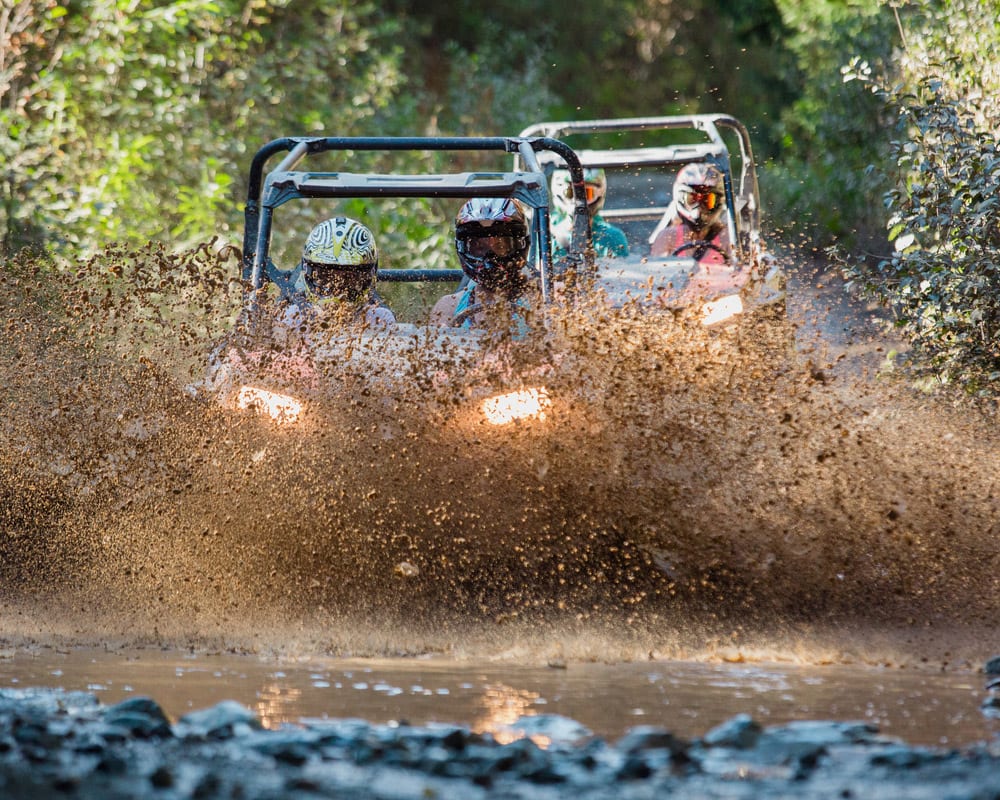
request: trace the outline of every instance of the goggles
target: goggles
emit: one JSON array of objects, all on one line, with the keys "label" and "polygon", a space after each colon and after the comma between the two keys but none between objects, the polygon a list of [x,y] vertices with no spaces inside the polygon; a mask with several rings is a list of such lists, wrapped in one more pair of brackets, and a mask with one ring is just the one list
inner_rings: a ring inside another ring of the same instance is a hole
[{"label": "goggles", "polygon": [[377,268],[377,263],[343,264],[330,264],[318,262],[303,258],[302,265],[310,271],[317,272],[335,273],[372,272]]},{"label": "goggles", "polygon": [[[596,201],[601,195],[600,188],[596,185],[587,183],[585,187],[586,200],[589,205]],[[562,196],[567,200],[574,200],[573,188],[571,184],[567,184],[562,191]]]},{"label": "goggles", "polygon": [[475,258],[486,258],[492,255],[500,257],[521,254],[524,249],[526,243],[523,237],[505,236],[479,236],[462,239],[462,251]]},{"label": "goggles", "polygon": [[720,202],[720,195],[713,191],[701,191],[693,189],[686,189],[682,192],[686,205],[691,206],[699,205],[708,211],[714,210]]}]

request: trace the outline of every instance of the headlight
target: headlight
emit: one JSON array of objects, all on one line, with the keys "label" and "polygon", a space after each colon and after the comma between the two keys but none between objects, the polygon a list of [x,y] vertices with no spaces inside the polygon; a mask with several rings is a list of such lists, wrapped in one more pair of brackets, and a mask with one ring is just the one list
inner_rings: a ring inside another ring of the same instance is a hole
[{"label": "headlight", "polygon": [[278,423],[293,424],[298,421],[303,405],[293,397],[252,386],[242,386],[236,396],[236,406],[242,410],[251,410],[261,414],[265,414]]},{"label": "headlight", "polygon": [[726,321],[743,312],[744,308],[743,303],[739,295],[729,295],[714,301],[705,303],[702,309],[702,323],[705,327]]},{"label": "headlight", "polygon": [[494,425],[503,425],[518,420],[533,419],[544,420],[546,411],[551,407],[551,402],[545,387],[531,387],[495,396],[483,401],[481,408],[488,422]]}]

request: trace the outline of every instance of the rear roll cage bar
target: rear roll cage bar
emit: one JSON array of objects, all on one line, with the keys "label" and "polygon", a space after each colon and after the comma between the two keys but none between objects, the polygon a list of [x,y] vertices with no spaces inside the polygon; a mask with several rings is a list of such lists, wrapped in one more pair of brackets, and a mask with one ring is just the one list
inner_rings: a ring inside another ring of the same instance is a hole
[{"label": "rear roll cage bar", "polygon": [[[561,137],[578,134],[695,129],[705,134],[710,142],[696,145],[668,146],[657,148],[673,155],[662,162],[679,164],[697,162],[712,163],[721,168],[725,176],[726,200],[729,216],[730,239],[737,248],[751,248],[759,235],[761,219],[757,166],[748,129],[739,119],[727,114],[691,114],[683,115],[586,120],[536,123],[523,130],[521,136]],[[628,151],[587,150],[579,147],[581,161],[588,167],[607,167],[622,166],[621,159],[628,160]],[[733,132],[739,144],[740,172],[736,187],[728,146],[719,133],[719,128]],[[737,196],[747,201],[749,207],[739,211],[739,217],[746,221],[747,229],[737,232],[735,222],[738,216],[735,200]]]}]

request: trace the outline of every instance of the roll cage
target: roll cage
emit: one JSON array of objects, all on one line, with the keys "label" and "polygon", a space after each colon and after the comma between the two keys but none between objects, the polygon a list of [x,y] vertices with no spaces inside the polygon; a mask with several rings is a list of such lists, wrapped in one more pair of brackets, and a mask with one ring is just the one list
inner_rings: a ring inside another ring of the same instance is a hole
[{"label": "roll cage", "polygon": [[[278,269],[269,258],[275,210],[289,201],[302,198],[439,197],[444,198],[515,197],[531,210],[531,254],[528,261],[539,278],[543,300],[551,299],[552,265],[548,181],[538,159],[540,153],[550,162],[561,160],[570,173],[574,192],[574,222],[570,264],[586,268],[592,264],[591,233],[581,161],[569,146],[551,137],[289,137],[272,140],[259,149],[252,160],[248,183],[243,246],[242,279],[251,297],[269,281],[285,292],[290,291],[290,272]],[[356,173],[344,171],[320,172],[297,169],[307,157],[328,152],[366,151],[496,151],[515,155],[522,166],[507,172],[482,171],[427,174]],[[378,269],[378,281],[458,281],[464,276],[460,269]],[[287,153],[275,168],[265,174],[266,163],[278,153]]]},{"label": "roll cage", "polygon": [[[624,147],[619,149],[591,149],[573,146],[583,167],[639,171],[646,167],[678,167],[693,161],[714,164],[724,175],[729,240],[733,242],[737,261],[748,262],[760,248],[760,202],[756,166],[747,128],[737,118],[722,114],[686,115],[536,123],[522,131],[521,137],[564,137],[577,135],[672,130],[689,131],[703,141],[659,146]],[[601,215],[612,222],[659,220],[669,207],[646,204],[604,209]],[[739,147],[739,177],[734,183],[732,155],[719,129],[734,132]],[[542,157],[542,167],[549,173],[557,166],[552,159]]]}]

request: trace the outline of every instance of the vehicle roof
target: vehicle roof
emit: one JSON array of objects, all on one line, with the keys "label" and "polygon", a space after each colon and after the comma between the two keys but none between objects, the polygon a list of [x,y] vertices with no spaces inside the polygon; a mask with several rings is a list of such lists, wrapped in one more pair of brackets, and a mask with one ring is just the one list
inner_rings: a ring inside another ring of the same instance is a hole
[{"label": "vehicle roof", "polygon": [[514,197],[536,209],[547,204],[546,176],[541,172],[469,172],[445,174],[423,174],[417,175],[333,172],[276,171],[267,175],[260,205],[274,208],[294,198],[371,197]]},{"label": "vehicle roof", "polygon": [[[581,265],[587,265],[591,235],[582,168],[574,151],[562,142],[546,137],[305,137],[288,137],[267,142],[255,155],[251,165],[245,214],[243,277],[252,290],[260,289],[268,279],[280,285],[282,279],[270,263],[269,254],[274,210],[295,198],[447,197],[453,198],[514,197],[538,212],[539,259],[543,297],[547,297],[551,255],[548,209],[549,199],[547,179],[538,162],[537,153],[545,152],[558,155],[574,177],[574,228],[572,252],[579,255]],[[297,168],[307,157],[330,151],[341,151],[347,160],[351,151],[494,151],[518,155],[526,168],[507,171],[481,171],[432,174],[398,174],[303,170]],[[386,278],[408,280],[440,280],[443,270],[386,270]],[[266,161],[280,153],[286,153],[277,167],[265,174]]]}]

